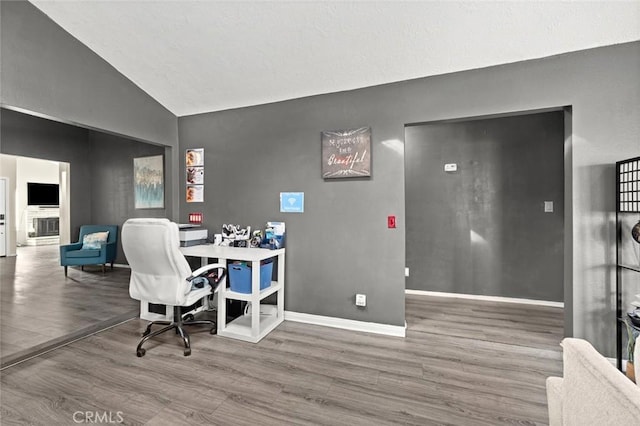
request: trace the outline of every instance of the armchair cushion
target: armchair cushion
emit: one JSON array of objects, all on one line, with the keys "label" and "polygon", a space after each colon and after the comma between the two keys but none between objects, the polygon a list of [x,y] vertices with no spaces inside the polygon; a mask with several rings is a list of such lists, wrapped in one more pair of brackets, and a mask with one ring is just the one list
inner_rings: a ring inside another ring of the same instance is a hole
[{"label": "armchair cushion", "polygon": [[101,253],[100,249],[96,250],[92,249],[84,249],[84,248],[80,250],[76,250],[67,252],[66,257],[71,258],[85,258],[100,257]]},{"label": "armchair cushion", "polygon": [[82,250],[89,249],[89,250],[94,249],[100,249],[101,245],[106,243],[109,235],[109,230],[104,232],[98,232],[84,235],[82,242]]}]

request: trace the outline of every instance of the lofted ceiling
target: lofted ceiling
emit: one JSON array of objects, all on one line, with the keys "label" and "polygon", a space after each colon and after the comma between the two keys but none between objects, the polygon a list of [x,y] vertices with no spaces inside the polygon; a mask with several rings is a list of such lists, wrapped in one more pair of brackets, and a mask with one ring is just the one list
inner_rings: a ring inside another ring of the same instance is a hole
[{"label": "lofted ceiling", "polygon": [[513,62],[601,46],[640,40],[640,1],[480,1],[216,1],[85,1],[30,0],[35,6],[176,115],[181,116],[253,105]]}]

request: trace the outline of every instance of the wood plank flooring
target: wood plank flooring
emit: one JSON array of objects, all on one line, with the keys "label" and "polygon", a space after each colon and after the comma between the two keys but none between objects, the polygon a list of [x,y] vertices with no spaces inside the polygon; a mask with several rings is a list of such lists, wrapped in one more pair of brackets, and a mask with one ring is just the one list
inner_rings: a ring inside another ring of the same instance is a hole
[{"label": "wood plank flooring", "polygon": [[128,288],[130,272],[128,268],[109,269],[103,274],[100,266],[85,266],[84,271],[77,267],[70,267],[66,278],[63,269],[59,264],[59,249],[57,245],[29,247],[18,247],[17,256],[0,258],[0,358],[3,366],[36,350],[48,347],[69,337],[85,335],[97,330],[106,322],[116,323],[137,316],[140,304],[129,297]]},{"label": "wood plank flooring", "polygon": [[86,411],[122,417],[123,424],[136,425],[434,425],[535,425],[548,423],[544,382],[547,376],[561,374],[562,309],[537,306],[409,295],[406,302],[407,338],[397,338],[286,321],[257,345],[209,335],[207,328],[191,332],[193,355],[184,357],[176,334],[168,333],[148,344],[146,357],[136,358],[135,347],[146,322],[136,319],[1,371],[1,413],[3,425],[74,425],[73,413]]}]

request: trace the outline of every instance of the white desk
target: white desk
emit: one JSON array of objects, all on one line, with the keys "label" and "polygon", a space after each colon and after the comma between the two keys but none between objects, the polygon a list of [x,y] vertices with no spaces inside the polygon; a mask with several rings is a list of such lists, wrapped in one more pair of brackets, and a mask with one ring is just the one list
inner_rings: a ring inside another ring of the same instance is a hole
[{"label": "white desk", "polygon": [[[207,244],[180,248],[181,252],[186,256],[200,257],[202,267],[208,263],[208,258],[216,258],[221,263],[228,266],[227,261],[232,260],[251,262],[251,284],[252,292],[247,294],[230,291],[226,285],[226,277],[220,285],[218,292],[217,323],[217,329],[220,336],[228,337],[255,343],[259,341],[281,323],[284,319],[285,252],[285,248],[274,250],[255,248],[246,248],[224,247]],[[272,281],[270,286],[260,291],[260,261],[274,257],[278,257],[277,281]],[[243,315],[226,324],[226,299],[240,300],[251,302],[251,315]],[[260,315],[260,303],[265,297],[277,292],[277,310],[276,315]]]}]

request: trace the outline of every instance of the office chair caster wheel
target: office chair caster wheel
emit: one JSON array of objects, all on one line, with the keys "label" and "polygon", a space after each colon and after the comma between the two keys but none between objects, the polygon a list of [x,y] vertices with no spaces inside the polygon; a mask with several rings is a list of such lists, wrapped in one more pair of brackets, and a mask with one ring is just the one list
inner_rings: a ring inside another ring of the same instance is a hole
[{"label": "office chair caster wheel", "polygon": [[138,357],[143,357],[145,355],[146,351],[144,348],[140,348],[140,349],[136,351],[137,358]]},{"label": "office chair caster wheel", "polygon": [[210,334],[212,335],[216,335],[217,333],[217,329],[218,328],[214,327],[210,329]]},{"label": "office chair caster wheel", "polygon": [[191,350],[190,348],[186,348],[184,351],[184,356],[190,356],[191,354]]},{"label": "office chair caster wheel", "polygon": [[188,314],[184,316],[183,321],[187,322],[190,321],[194,321],[195,319],[194,315],[192,314]]}]

